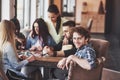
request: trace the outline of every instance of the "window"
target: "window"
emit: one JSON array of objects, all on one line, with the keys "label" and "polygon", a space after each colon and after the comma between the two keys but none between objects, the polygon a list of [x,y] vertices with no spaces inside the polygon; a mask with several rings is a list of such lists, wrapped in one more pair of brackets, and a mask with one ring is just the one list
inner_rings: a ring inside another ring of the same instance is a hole
[{"label": "window", "polygon": [[1,4],[1,0],[0,1],[0,22],[1,20],[1,6],[2,8]]},{"label": "window", "polygon": [[24,26],[24,0],[17,0],[17,18],[19,19],[21,27],[22,29]]},{"label": "window", "polygon": [[62,0],[62,16],[74,16],[75,12],[75,1],[77,0]]},{"label": "window", "polygon": [[17,17],[20,22],[21,26],[21,30],[23,28],[31,28],[31,27],[33,23],[36,18],[41,18],[39,17],[44,18],[46,14],[45,13],[46,8],[44,7],[49,6],[44,4],[47,2],[44,2],[49,0],[17,0]]},{"label": "window", "polygon": [[38,0],[37,5],[37,17],[39,17],[43,18],[44,16],[44,0]]}]

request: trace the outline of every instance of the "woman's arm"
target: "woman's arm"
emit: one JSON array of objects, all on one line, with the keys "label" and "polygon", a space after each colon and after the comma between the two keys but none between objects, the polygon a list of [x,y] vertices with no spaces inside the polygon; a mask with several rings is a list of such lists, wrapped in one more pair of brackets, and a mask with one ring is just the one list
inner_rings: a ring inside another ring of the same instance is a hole
[{"label": "woman's arm", "polygon": [[11,44],[8,44],[6,48],[5,49],[5,53],[7,54],[7,58],[9,62],[10,65],[15,69],[21,69],[21,67],[22,67],[28,63],[28,60],[24,60],[19,62],[17,55],[17,53],[15,53],[14,49]]},{"label": "woman's arm", "polygon": [[54,51],[53,48],[49,47],[50,46],[45,46],[43,49],[44,53],[45,51],[47,55],[48,53],[48,55],[56,57],[57,56],[63,56],[61,57],[65,56],[65,55],[64,51]]}]

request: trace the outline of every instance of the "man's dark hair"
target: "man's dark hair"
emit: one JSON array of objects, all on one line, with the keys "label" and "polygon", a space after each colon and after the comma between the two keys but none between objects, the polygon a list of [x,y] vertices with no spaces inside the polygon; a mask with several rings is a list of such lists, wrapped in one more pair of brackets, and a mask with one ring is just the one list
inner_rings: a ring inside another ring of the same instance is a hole
[{"label": "man's dark hair", "polygon": [[75,21],[70,20],[68,21],[63,23],[63,26],[75,27]]},{"label": "man's dark hair", "polygon": [[15,29],[20,30],[20,24],[18,19],[14,17],[15,18],[13,18],[9,21],[12,21],[15,25]]},{"label": "man's dark hair", "polygon": [[81,27],[75,27],[71,29],[71,34],[73,37],[73,33],[76,32],[81,35],[85,37],[86,40],[87,38],[89,42],[89,40],[91,36],[90,37],[90,32],[86,29],[85,28],[80,26]]}]

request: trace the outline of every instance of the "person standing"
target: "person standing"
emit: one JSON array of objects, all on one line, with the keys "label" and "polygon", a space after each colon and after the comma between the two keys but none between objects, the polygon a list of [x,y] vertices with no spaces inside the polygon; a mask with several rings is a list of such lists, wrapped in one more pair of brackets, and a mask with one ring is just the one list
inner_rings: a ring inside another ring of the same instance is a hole
[{"label": "person standing", "polygon": [[[56,43],[52,46],[58,45],[56,44],[60,44],[59,43],[62,39],[63,31],[62,24],[67,21],[66,19],[62,18],[61,19],[60,13],[57,6],[54,4],[53,4],[49,6],[48,9],[48,20],[45,22],[47,23],[49,32],[55,42]],[[62,46],[61,45],[61,47],[62,47]],[[57,49],[56,48],[56,50],[57,50]]]}]

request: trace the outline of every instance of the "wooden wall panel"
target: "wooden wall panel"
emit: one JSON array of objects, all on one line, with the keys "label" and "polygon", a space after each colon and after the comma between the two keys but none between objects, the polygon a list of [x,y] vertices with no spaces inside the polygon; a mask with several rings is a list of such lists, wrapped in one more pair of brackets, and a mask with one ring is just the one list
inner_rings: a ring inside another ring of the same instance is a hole
[{"label": "wooden wall panel", "polygon": [[[99,11],[100,2],[101,0],[77,0],[76,5],[76,18],[75,19],[77,24],[82,24],[80,25],[86,26],[89,19],[92,18],[93,20],[92,28],[91,32],[96,33],[104,33],[105,21],[105,14],[100,14],[98,13]],[[83,8],[83,2],[86,2],[87,4],[87,11],[86,12],[82,12],[84,11]],[[105,1],[107,0],[102,0],[103,5],[103,11],[106,12],[105,9]]]},{"label": "wooden wall panel", "polygon": [[54,5],[55,3],[58,7],[61,14],[61,7],[62,5],[61,4],[62,0],[54,0]]}]

